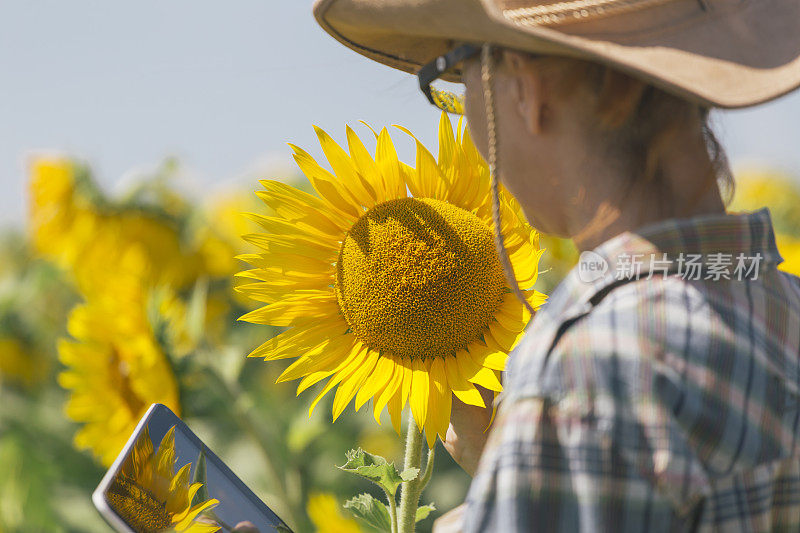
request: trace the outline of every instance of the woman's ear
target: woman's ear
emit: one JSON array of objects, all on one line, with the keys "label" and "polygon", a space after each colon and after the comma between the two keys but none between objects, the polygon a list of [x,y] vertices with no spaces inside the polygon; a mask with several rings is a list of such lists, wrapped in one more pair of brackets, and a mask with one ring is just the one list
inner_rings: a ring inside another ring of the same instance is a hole
[{"label": "woman's ear", "polygon": [[504,60],[511,85],[511,96],[514,100],[515,106],[525,127],[530,134],[537,135],[543,133],[544,115],[546,107],[544,81],[541,72],[534,69],[529,56],[520,52],[504,50]]}]

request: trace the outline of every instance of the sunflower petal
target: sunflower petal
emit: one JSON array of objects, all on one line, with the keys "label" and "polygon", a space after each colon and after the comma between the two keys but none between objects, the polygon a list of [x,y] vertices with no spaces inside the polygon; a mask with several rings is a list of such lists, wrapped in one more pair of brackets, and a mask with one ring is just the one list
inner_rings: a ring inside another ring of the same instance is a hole
[{"label": "sunflower petal", "polygon": [[[506,330],[499,322],[495,321],[489,324],[489,332],[499,350],[508,353],[521,341],[525,334],[524,330],[515,332]],[[487,338],[487,345],[489,343]]]},{"label": "sunflower petal", "polygon": [[508,351],[502,349],[494,339],[489,331],[484,336],[486,345],[478,341],[472,344],[469,350],[469,354],[479,366],[501,371],[505,370],[505,367],[508,356]]},{"label": "sunflower petal", "polygon": [[347,127],[347,136],[349,153],[357,171],[363,178],[366,182],[364,186],[372,199],[371,204],[363,204],[370,209],[382,198],[386,197],[385,187],[377,164],[360,139],[351,128]]},{"label": "sunflower petal", "polygon": [[374,368],[377,362],[378,357],[376,353],[369,351],[363,346],[364,353],[361,360],[357,362],[357,367],[355,372],[347,378],[342,381],[337,389],[334,399],[333,406],[333,422],[338,418],[355,395],[357,391],[362,385]]},{"label": "sunflower petal", "polygon": [[265,231],[270,234],[285,236],[295,236],[310,240],[322,246],[331,247],[338,247],[338,243],[341,237],[341,231],[337,228],[331,229],[338,238],[334,238],[330,235],[313,226],[288,221],[282,218],[276,217],[266,216],[254,213],[243,213],[243,215],[257,224]]},{"label": "sunflower petal", "polygon": [[429,400],[429,375],[430,361],[414,358],[412,361],[412,379],[410,395],[410,403],[413,416],[420,431],[422,431],[427,418],[427,412]]},{"label": "sunflower petal", "polygon": [[359,217],[362,212],[361,208],[335,176],[320,166],[311,155],[304,150],[294,145],[290,145],[294,152],[294,159],[298,166],[308,179],[314,189],[327,204],[338,213],[348,218],[353,222]]},{"label": "sunflower petal", "polygon": [[449,356],[445,359],[444,366],[448,383],[453,392],[459,400],[466,404],[484,408],[485,404],[479,391],[469,382],[461,376],[459,368],[454,356]]},{"label": "sunflower petal", "polygon": [[530,314],[522,302],[513,293],[505,294],[501,305],[495,314],[495,317],[500,325],[507,330],[513,332],[523,331],[530,319]]},{"label": "sunflower petal", "polygon": [[260,180],[261,185],[266,189],[255,194],[282,218],[289,222],[296,224],[303,229],[321,231],[328,235],[341,237],[343,231],[350,227],[351,222],[343,220],[332,213],[327,203],[317,197],[278,181],[272,180]]},{"label": "sunflower petal", "polygon": [[402,385],[395,392],[388,404],[388,411],[389,411],[393,427],[399,436],[401,433],[401,421],[403,408],[402,397]]},{"label": "sunflower petal", "polygon": [[386,386],[392,379],[394,368],[394,364],[391,357],[384,355],[379,355],[371,379],[366,382],[359,390],[356,396],[355,407],[357,411],[371,398]]},{"label": "sunflower petal", "polygon": [[335,296],[330,294],[324,295],[312,295],[306,296],[295,293],[289,298],[268,305],[250,312],[242,316],[237,320],[261,324],[286,327],[296,325],[310,317],[323,316],[337,316],[339,312],[339,306]]},{"label": "sunflower petal", "polygon": [[430,367],[430,396],[427,428],[426,435],[429,448],[433,447],[437,435],[444,441],[449,424],[452,402],[452,396],[448,384],[442,357],[437,357],[432,360]]},{"label": "sunflower petal", "polygon": [[[393,369],[392,378],[373,400],[373,414],[376,421],[380,424],[380,416],[383,409],[402,385],[401,383],[403,375],[398,366],[395,364]],[[392,360],[396,360],[396,356],[392,356]]]},{"label": "sunflower petal", "polygon": [[405,184],[402,179],[402,175],[399,161],[396,150],[387,129],[383,128],[378,136],[375,159],[383,177],[386,197],[383,199],[388,200],[405,197]]},{"label": "sunflower petal", "polygon": [[309,416],[313,415],[313,410],[319,402],[328,392],[345,378],[351,374],[355,369],[352,364],[355,359],[361,354],[361,347],[357,345],[355,346],[347,346],[351,350],[349,355],[341,361],[335,370],[336,374],[328,380],[325,386],[315,399],[314,399],[309,408]]},{"label": "sunflower petal", "polygon": [[304,355],[299,358],[286,368],[276,381],[278,383],[289,381],[300,378],[312,372],[321,370],[325,370],[328,365],[337,362],[341,363],[344,354],[351,350],[355,350],[349,342],[334,342],[330,348],[326,350],[318,350],[313,353]]},{"label": "sunflower petal", "polygon": [[503,388],[501,383],[497,376],[497,371],[482,367],[475,374],[470,380],[471,382],[493,391],[497,392],[501,392]]},{"label": "sunflower petal", "polygon": [[262,233],[242,234],[241,239],[262,249],[265,253],[270,254],[276,253],[293,254],[304,256],[327,262],[332,262],[336,260],[339,247],[339,242],[331,242],[325,245],[319,243],[312,239],[308,239],[300,236],[291,236]]},{"label": "sunflower petal", "polygon": [[322,345],[328,341],[344,334],[348,328],[347,324],[339,318],[335,318],[309,325],[305,324],[301,327],[293,328],[271,338],[250,353],[247,357],[258,357],[263,358],[267,361],[299,356],[311,349]]},{"label": "sunflower petal", "polygon": [[[315,126],[316,133],[324,153],[336,176],[342,183],[343,187],[350,195],[354,201],[362,206],[371,207],[375,204],[375,191],[365,179],[359,174],[353,161],[343,149],[323,130]],[[352,130],[347,126],[347,131],[349,139]]]}]

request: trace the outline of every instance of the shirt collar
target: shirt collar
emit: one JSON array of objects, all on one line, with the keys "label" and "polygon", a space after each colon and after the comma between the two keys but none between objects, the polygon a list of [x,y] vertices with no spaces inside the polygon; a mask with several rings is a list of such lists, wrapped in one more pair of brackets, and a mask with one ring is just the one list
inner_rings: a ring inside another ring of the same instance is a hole
[{"label": "shirt collar", "polygon": [[764,208],[751,213],[736,213],[667,220],[645,226],[637,230],[625,232],[605,242],[590,252],[583,252],[579,262],[567,275],[552,294],[541,311],[551,319],[585,312],[591,307],[593,298],[627,279],[663,276],[667,273],[689,273],[692,264],[697,265],[699,278],[689,277],[684,279],[712,279],[727,267],[729,279],[737,279],[736,267],[750,268],[750,272],[739,272],[758,277],[768,268],[773,268],[783,261],[778,251],[769,210]]}]

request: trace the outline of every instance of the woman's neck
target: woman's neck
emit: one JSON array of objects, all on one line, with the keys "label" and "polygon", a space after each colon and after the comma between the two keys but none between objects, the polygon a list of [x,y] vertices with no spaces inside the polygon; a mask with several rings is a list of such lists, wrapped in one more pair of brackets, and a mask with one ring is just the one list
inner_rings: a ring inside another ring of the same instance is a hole
[{"label": "woman's neck", "polygon": [[592,187],[594,199],[588,198],[580,212],[574,214],[569,228],[576,246],[581,251],[590,250],[625,231],[633,231],[646,225],[673,218],[686,218],[706,214],[725,214],[725,206],[717,185],[716,174],[706,151],[677,150],[672,157],[668,158],[655,182],[634,181],[634,186],[603,187],[599,184],[621,183],[618,174],[599,175],[595,172],[592,179],[596,185]]}]

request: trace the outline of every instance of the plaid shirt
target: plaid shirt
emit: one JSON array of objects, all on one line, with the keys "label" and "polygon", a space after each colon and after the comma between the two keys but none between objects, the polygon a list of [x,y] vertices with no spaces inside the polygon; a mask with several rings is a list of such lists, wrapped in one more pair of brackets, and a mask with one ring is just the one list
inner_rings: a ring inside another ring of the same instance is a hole
[{"label": "plaid shirt", "polygon": [[603,532],[664,531],[800,531],[800,279],[775,269],[780,262],[768,209],[749,214],[707,216],[664,222],[622,234],[603,244],[571,271],[528,327],[527,335],[511,357],[498,415],[467,498],[464,531]]}]

